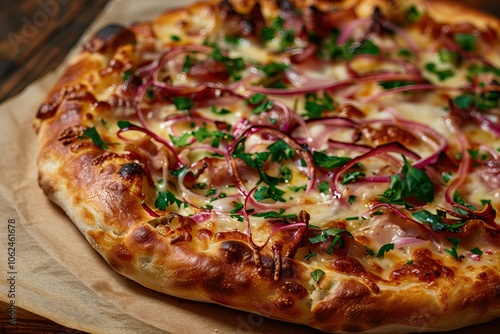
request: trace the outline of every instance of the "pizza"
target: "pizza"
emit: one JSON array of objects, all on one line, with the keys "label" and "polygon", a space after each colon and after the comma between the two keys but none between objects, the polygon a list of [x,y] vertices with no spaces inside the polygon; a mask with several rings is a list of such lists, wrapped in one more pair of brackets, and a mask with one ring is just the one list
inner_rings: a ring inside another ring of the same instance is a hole
[{"label": "pizza", "polygon": [[84,236],[115,271],[149,288],[180,298],[217,304],[331,332],[381,332],[446,331],[500,317],[500,116],[500,20],[456,3],[440,1],[207,0],[167,10],[151,20],[105,27],[83,45],[38,109],[35,121],[40,147],[38,158],[39,184],[49,198],[64,210]]}]

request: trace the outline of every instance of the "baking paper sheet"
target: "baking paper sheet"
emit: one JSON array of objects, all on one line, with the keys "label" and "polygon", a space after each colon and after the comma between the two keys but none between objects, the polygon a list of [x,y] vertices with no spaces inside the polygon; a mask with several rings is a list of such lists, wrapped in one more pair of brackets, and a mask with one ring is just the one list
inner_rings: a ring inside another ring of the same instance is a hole
[{"label": "baking paper sheet", "polygon": [[[16,306],[41,315],[65,326],[93,333],[237,333],[320,333],[315,330],[302,326],[285,323],[215,305],[187,301],[157,293],[115,273],[91,247],[77,229],[60,209],[49,201],[38,186],[35,159],[38,149],[32,122],[39,105],[63,69],[63,63],[55,72],[32,84],[24,92],[2,104],[0,108],[0,214],[1,220],[0,247],[2,276],[7,276],[0,280],[0,300],[8,303],[13,299]],[[190,3],[182,0],[114,0],[109,4],[84,35],[85,39],[103,26],[110,23],[128,23],[153,17],[168,7]],[[459,330],[453,333],[491,333],[500,328],[500,319],[490,323]],[[8,268],[8,223],[14,227],[15,249],[14,268]],[[15,276],[15,298],[9,298],[8,293],[10,287],[9,276]],[[7,324],[3,327],[7,330],[15,328]],[[74,54],[78,47],[69,54]],[[0,312],[8,312],[4,308]]]}]

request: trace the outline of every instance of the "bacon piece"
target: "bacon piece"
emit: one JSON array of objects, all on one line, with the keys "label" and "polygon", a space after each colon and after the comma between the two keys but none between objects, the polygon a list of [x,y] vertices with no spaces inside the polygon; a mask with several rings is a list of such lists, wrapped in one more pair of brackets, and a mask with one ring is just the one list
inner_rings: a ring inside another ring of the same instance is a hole
[{"label": "bacon piece", "polygon": [[123,45],[136,43],[136,38],[133,32],[122,26],[116,24],[112,24],[105,27],[98,31],[90,41],[84,44],[83,49],[90,52],[110,53],[114,53],[118,47]]},{"label": "bacon piece", "polygon": [[419,139],[410,133],[396,126],[385,126],[380,128],[376,128],[368,125],[361,128],[361,132],[363,136],[367,141],[372,143],[377,146],[393,142],[397,142],[401,143],[406,146],[417,145],[419,144]]}]

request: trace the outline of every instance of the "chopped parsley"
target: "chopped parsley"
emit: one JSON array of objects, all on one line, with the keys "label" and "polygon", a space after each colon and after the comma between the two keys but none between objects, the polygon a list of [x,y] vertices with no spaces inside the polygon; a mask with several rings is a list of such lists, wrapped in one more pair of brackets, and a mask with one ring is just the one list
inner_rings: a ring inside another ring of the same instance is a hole
[{"label": "chopped parsley", "polygon": [[173,135],[169,134],[169,136],[173,144],[179,147],[181,147],[189,145],[189,138],[191,137],[191,133],[185,132],[182,136],[178,137],[174,137]]},{"label": "chopped parsley", "polygon": [[109,148],[104,141],[100,136],[97,131],[95,127],[91,127],[93,128],[88,128],[83,131],[85,137],[91,139],[94,144],[102,148],[103,149],[107,149]]},{"label": "chopped parsley", "polygon": [[280,37],[280,51],[285,51],[289,47],[293,45],[295,38],[295,31],[292,29],[284,29],[283,22],[284,24],[284,19],[278,16],[273,22],[271,26],[267,26],[262,28],[260,32],[260,36],[262,41],[266,43],[272,40],[276,37]]},{"label": "chopped parsley", "polygon": [[366,176],[365,175],[365,174],[359,171],[355,171],[353,172],[349,172],[345,173],[341,181],[341,184],[345,185],[346,184],[354,182],[360,177]]},{"label": "chopped parsley", "polygon": [[121,129],[123,129],[131,127],[135,127],[137,126],[132,123],[128,121],[119,120],[117,123],[118,127]]},{"label": "chopped parsley", "polygon": [[443,180],[446,184],[447,183],[453,178],[453,175],[452,174],[447,172],[443,172],[442,175]]},{"label": "chopped parsley", "polygon": [[267,95],[260,93],[255,93],[246,100],[245,103],[254,107],[253,111],[252,109],[252,114],[258,115],[265,111],[269,110],[273,107],[273,103],[272,101],[267,99]]},{"label": "chopped parsley", "polygon": [[269,151],[271,156],[271,161],[277,162],[281,162],[284,159],[290,159],[294,158],[295,154],[295,150],[282,140],[281,139],[268,146]]},{"label": "chopped parsley", "polygon": [[271,62],[260,68],[266,75],[270,77],[282,74],[289,67],[287,64],[275,62]]},{"label": "chopped parsley", "polygon": [[307,189],[307,185],[302,185],[304,186],[289,186],[289,189],[294,192],[303,191]]},{"label": "chopped parsley", "polygon": [[413,55],[413,54],[410,50],[406,49],[401,49],[398,51],[398,55],[404,57],[412,57]]},{"label": "chopped parsley", "polygon": [[173,100],[173,102],[177,110],[187,110],[193,107],[194,105],[193,101],[190,98],[186,97],[174,97]]},{"label": "chopped parsley", "polygon": [[440,214],[433,214],[426,210],[421,210],[423,211],[413,212],[412,216],[422,222],[430,225],[433,231],[437,232],[440,231],[445,231],[455,233],[459,233],[462,226],[466,224],[466,221],[459,221],[453,224],[449,224],[443,221],[443,216]]},{"label": "chopped parsley", "polygon": [[380,200],[382,201],[395,204],[408,204],[404,201],[414,195],[420,202],[429,203],[434,200],[434,186],[431,180],[423,170],[414,168],[408,161],[403,154],[404,165],[401,171],[401,175],[394,175],[390,177],[391,181],[390,186],[382,195],[384,198]]},{"label": "chopped parsley", "polygon": [[467,51],[472,51],[476,48],[477,38],[476,36],[472,34],[458,33],[453,36],[454,41],[464,50]]},{"label": "chopped parsley", "polygon": [[444,251],[452,256],[456,261],[460,261],[460,257],[461,258],[465,257],[463,255],[459,256],[457,251],[458,245],[462,239],[458,238],[447,237],[447,239],[452,245],[452,250],[444,249]]},{"label": "chopped parsley", "polygon": [[189,72],[194,63],[193,57],[192,59],[189,55],[186,55],[185,60],[182,67],[182,72]]},{"label": "chopped parsley", "polygon": [[471,149],[467,150],[470,155],[474,161],[475,160],[478,158],[479,153],[479,149],[473,150],[469,150]]},{"label": "chopped parsley", "polygon": [[454,102],[459,108],[464,109],[469,108],[475,106],[481,109],[486,110],[496,108],[498,108],[499,104],[500,94],[499,92],[492,91],[480,94],[467,93],[458,96],[454,98]]},{"label": "chopped parsley", "polygon": [[313,159],[316,165],[316,166],[325,168],[326,169],[332,169],[337,167],[341,167],[348,163],[352,159],[347,157],[343,157],[331,156],[326,154],[318,151],[313,152]]},{"label": "chopped parsley", "polygon": [[285,194],[285,191],[282,190],[274,186],[270,185],[269,187],[263,186],[262,186],[254,191],[253,197],[259,202],[260,202],[266,199],[271,199],[275,201],[283,202],[287,201],[281,196]]},{"label": "chopped parsley", "polygon": [[474,248],[469,251],[473,253],[473,254],[481,256],[483,253],[483,251],[477,247]]},{"label": "chopped parsley", "polygon": [[432,73],[437,76],[440,81],[443,81],[454,76],[455,74],[454,72],[448,69],[441,69],[443,70],[438,69],[436,64],[432,63],[425,63],[425,68],[428,72]]},{"label": "chopped parsley", "polygon": [[477,75],[485,73],[492,73],[496,75],[496,76],[500,76],[500,68],[497,68],[483,64],[479,64],[475,63],[471,65],[470,65],[468,69],[468,70],[471,75]]},{"label": "chopped parsley", "polygon": [[385,253],[389,252],[389,251],[394,249],[394,245],[393,243],[389,243],[384,245],[383,245],[379,250],[376,256],[379,258],[383,258],[385,254]]},{"label": "chopped parsley", "polygon": [[124,82],[128,80],[132,75],[133,74],[131,70],[127,70],[125,71],[124,72],[122,78],[122,82]]},{"label": "chopped parsley", "polygon": [[225,37],[225,41],[230,44],[235,45],[237,45],[241,43],[242,39],[240,36],[226,35]]},{"label": "chopped parsley", "polygon": [[375,252],[373,250],[366,246],[363,247],[365,247],[365,251],[367,255],[372,256],[376,255],[375,254]]},{"label": "chopped parsley", "polygon": [[487,199],[482,199],[480,200],[482,205],[485,206],[483,205],[491,204],[491,200]]},{"label": "chopped parsley", "polygon": [[[476,210],[476,208],[472,205],[469,204],[462,198],[457,190],[456,189],[453,195],[453,199],[456,203],[472,210]],[[459,213],[464,215],[468,215],[470,213],[462,209],[458,208],[455,207],[454,209]]]},{"label": "chopped parsley", "polygon": [[321,97],[314,93],[306,93],[305,98],[305,105],[304,107],[307,112],[303,115],[312,118],[318,118],[322,116],[323,112],[330,111],[335,109],[335,105],[333,100],[331,96],[326,92],[324,92],[322,97]]},{"label": "chopped parsley", "polygon": [[439,59],[444,63],[449,63],[455,66],[458,66],[461,62],[461,56],[458,52],[445,49],[441,49],[438,53],[439,55]]},{"label": "chopped parsley", "polygon": [[304,257],[308,262],[312,257],[317,256],[317,254],[312,252],[309,248],[308,251],[308,255],[307,253]]},{"label": "chopped parsley", "polygon": [[158,196],[154,204],[156,208],[161,209],[159,210],[165,211],[167,207],[173,204],[176,204],[178,208],[181,208],[181,205],[184,205],[184,207],[188,207],[188,203],[185,203],[175,197],[175,196],[172,192],[168,191],[163,191],[158,193]]},{"label": "chopped parsley", "polygon": [[407,81],[382,81],[377,84],[379,85],[385,89],[391,89],[400,87],[407,86],[415,84],[415,82]]},{"label": "chopped parsley", "polygon": [[317,269],[313,271],[312,270],[311,275],[314,280],[314,281],[318,282],[325,273],[325,272],[320,269]]},{"label": "chopped parsley", "polygon": [[411,5],[407,10],[405,14],[405,17],[411,22],[415,22],[419,20],[421,16],[421,14],[417,8],[415,7],[417,6]]},{"label": "chopped parsley", "polygon": [[215,188],[210,188],[205,194],[206,197],[208,197],[216,194],[217,193],[217,189]]},{"label": "chopped parsley", "polygon": [[332,253],[334,249],[334,246],[338,243],[340,248],[343,249],[345,246],[345,242],[343,238],[339,234],[345,234],[349,237],[353,238],[352,234],[348,231],[344,229],[336,228],[327,228],[329,229],[322,230],[321,233],[313,237],[309,238],[310,244],[314,244],[327,241],[329,237],[333,237],[333,238],[327,251],[328,255]]},{"label": "chopped parsley", "polygon": [[257,217],[268,218],[278,218],[289,219],[293,219],[297,218],[297,215],[295,214],[288,214],[286,215],[282,214],[286,211],[282,208],[280,208],[279,212],[274,211],[262,212],[253,214],[253,216]]},{"label": "chopped parsley", "polygon": [[328,194],[330,191],[330,186],[328,182],[327,181],[323,181],[318,185],[318,189],[321,193],[326,194]]},{"label": "chopped parsley", "polygon": [[219,109],[221,110],[216,110],[218,109],[214,106],[211,106],[211,112],[218,115],[224,115],[229,114],[232,112],[224,108]]},{"label": "chopped parsley", "polygon": [[222,54],[221,50],[219,48],[215,48],[209,55],[209,57],[225,65],[226,70],[232,79],[236,80],[240,80],[241,76],[240,72],[246,68],[243,58],[231,58]]},{"label": "chopped parsley", "polygon": [[348,203],[351,204],[352,204],[356,201],[357,197],[358,196],[352,195],[351,194],[348,198]]}]

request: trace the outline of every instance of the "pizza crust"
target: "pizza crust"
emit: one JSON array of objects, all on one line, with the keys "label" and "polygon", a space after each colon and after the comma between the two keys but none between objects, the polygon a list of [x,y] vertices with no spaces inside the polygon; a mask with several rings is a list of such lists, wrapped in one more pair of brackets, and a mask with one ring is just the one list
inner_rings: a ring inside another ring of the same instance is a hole
[{"label": "pizza crust", "polygon": [[[311,277],[312,266],[291,255],[295,236],[289,234],[277,235],[258,251],[252,245],[247,235],[238,231],[213,231],[201,227],[191,218],[172,213],[156,218],[151,217],[143,207],[143,201],[154,196],[145,160],[129,154],[107,152],[87,140],[81,140],[85,127],[93,123],[93,114],[110,115],[118,108],[125,115],[129,113],[126,99],[107,97],[108,103],[103,105],[88,89],[121,79],[121,72],[135,62],[133,49],[128,44],[148,40],[151,27],[147,24],[130,29],[113,26],[101,30],[70,65],[67,71],[51,91],[39,111],[35,125],[41,145],[38,161],[40,185],[49,198],[62,207],[89,242],[116,271],[149,288],[175,296],[198,301],[215,303],[285,321],[303,324],[329,332],[361,332],[442,331],[497,318],[500,314],[500,268],[498,262],[469,268],[471,272],[464,274],[449,262],[433,258],[433,253],[422,250],[415,260],[421,271],[435,270],[442,278],[422,283],[418,273],[401,270],[401,278],[383,277],[366,271],[357,259],[346,257],[325,264],[326,277],[317,284]],[[199,11],[205,8],[208,20],[216,11],[210,12],[216,1],[194,5],[186,10]],[[433,16],[451,9],[443,2],[432,2],[429,7]],[[252,7],[253,1],[233,1],[233,6],[244,14]],[[478,230],[495,247],[499,246],[498,236],[491,235],[479,225]],[[173,14],[169,12],[154,21],[156,25],[169,24]],[[460,7],[457,11],[484,22],[482,15]],[[305,7],[314,2],[320,7],[329,5],[321,1],[297,2]],[[109,64],[112,57],[120,60],[114,69]],[[366,7],[382,2],[367,1]],[[362,4],[356,9],[369,12]],[[495,28],[496,19],[487,26]],[[269,4],[269,13],[277,10]],[[308,215],[299,216],[307,223]]]}]

